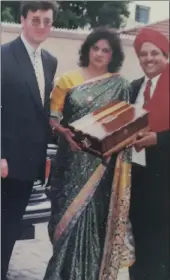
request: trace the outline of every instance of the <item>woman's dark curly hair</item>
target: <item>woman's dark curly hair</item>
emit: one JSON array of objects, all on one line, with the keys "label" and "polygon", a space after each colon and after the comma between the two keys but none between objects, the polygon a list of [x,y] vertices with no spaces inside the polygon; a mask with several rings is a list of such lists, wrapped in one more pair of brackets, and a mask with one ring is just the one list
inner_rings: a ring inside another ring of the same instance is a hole
[{"label": "woman's dark curly hair", "polygon": [[123,63],[124,59],[124,53],[122,49],[121,42],[118,34],[114,31],[110,29],[101,27],[96,29],[88,35],[85,41],[82,45],[79,54],[80,54],[79,61],[79,66],[83,67],[87,67],[89,64],[89,55],[90,49],[94,44],[100,40],[107,40],[112,50],[112,59],[108,66],[108,72],[112,73],[117,72],[119,71]]}]

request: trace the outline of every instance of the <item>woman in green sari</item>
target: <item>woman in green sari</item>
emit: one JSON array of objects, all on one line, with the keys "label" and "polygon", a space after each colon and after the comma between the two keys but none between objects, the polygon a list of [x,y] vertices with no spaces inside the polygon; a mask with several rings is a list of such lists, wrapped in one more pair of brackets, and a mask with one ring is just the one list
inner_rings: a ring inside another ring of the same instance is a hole
[{"label": "woman in green sari", "polygon": [[133,240],[128,219],[131,181],[131,151],[127,149],[107,159],[107,163],[103,164],[101,159],[82,151],[73,139],[73,135],[67,127],[69,122],[70,123],[101,107],[114,100],[120,100],[129,101],[130,89],[130,85],[118,72],[122,64],[124,56],[121,47],[119,36],[109,30],[100,28],[92,32],[87,38],[81,48],[80,53],[80,68],[74,71],[64,74],[57,82],[51,97],[51,122],[52,130],[60,133],[59,145],[55,165],[52,169],[51,188],[52,215],[49,225],[49,233],[53,248],[53,255],[49,262],[44,280],[116,280],[119,269],[123,266],[130,266],[134,261],[134,253]]}]

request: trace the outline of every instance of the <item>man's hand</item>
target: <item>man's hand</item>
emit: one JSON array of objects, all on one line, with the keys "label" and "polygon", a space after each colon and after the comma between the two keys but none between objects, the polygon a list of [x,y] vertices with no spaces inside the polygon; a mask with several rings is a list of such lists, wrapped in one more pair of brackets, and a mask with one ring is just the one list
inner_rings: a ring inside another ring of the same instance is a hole
[{"label": "man's hand", "polygon": [[2,178],[6,178],[8,175],[8,164],[6,159],[1,159],[1,176]]},{"label": "man's hand", "polygon": [[157,134],[154,132],[140,132],[138,136],[137,135],[137,139],[133,144],[136,150],[139,151],[143,149],[144,148],[158,144],[157,143]]},{"label": "man's hand", "polygon": [[71,131],[71,130],[67,128],[63,128],[63,129],[62,133],[68,142],[70,146],[72,151],[80,151],[81,149],[77,143],[73,140],[74,135]]}]

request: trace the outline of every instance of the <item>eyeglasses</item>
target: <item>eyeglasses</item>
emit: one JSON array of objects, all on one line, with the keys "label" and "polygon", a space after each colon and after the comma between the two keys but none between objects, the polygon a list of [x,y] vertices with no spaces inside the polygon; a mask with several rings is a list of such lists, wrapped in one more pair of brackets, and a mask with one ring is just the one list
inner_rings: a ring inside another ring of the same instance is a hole
[{"label": "eyeglasses", "polygon": [[53,22],[51,19],[47,18],[46,18],[42,20],[38,17],[33,17],[31,20],[30,18],[30,22],[32,26],[37,27],[41,26],[42,23],[44,27],[51,27]]}]

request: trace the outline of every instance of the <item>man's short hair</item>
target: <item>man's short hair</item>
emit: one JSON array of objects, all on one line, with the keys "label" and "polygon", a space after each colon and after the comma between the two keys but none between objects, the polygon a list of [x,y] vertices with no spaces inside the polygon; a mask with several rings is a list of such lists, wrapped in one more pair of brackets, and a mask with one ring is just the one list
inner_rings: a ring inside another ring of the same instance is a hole
[{"label": "man's short hair", "polygon": [[55,19],[57,12],[57,5],[56,1],[22,1],[20,7],[20,14],[25,18],[27,17],[28,11],[36,12],[38,10],[43,10],[45,11],[51,9],[53,12],[53,18]]}]

